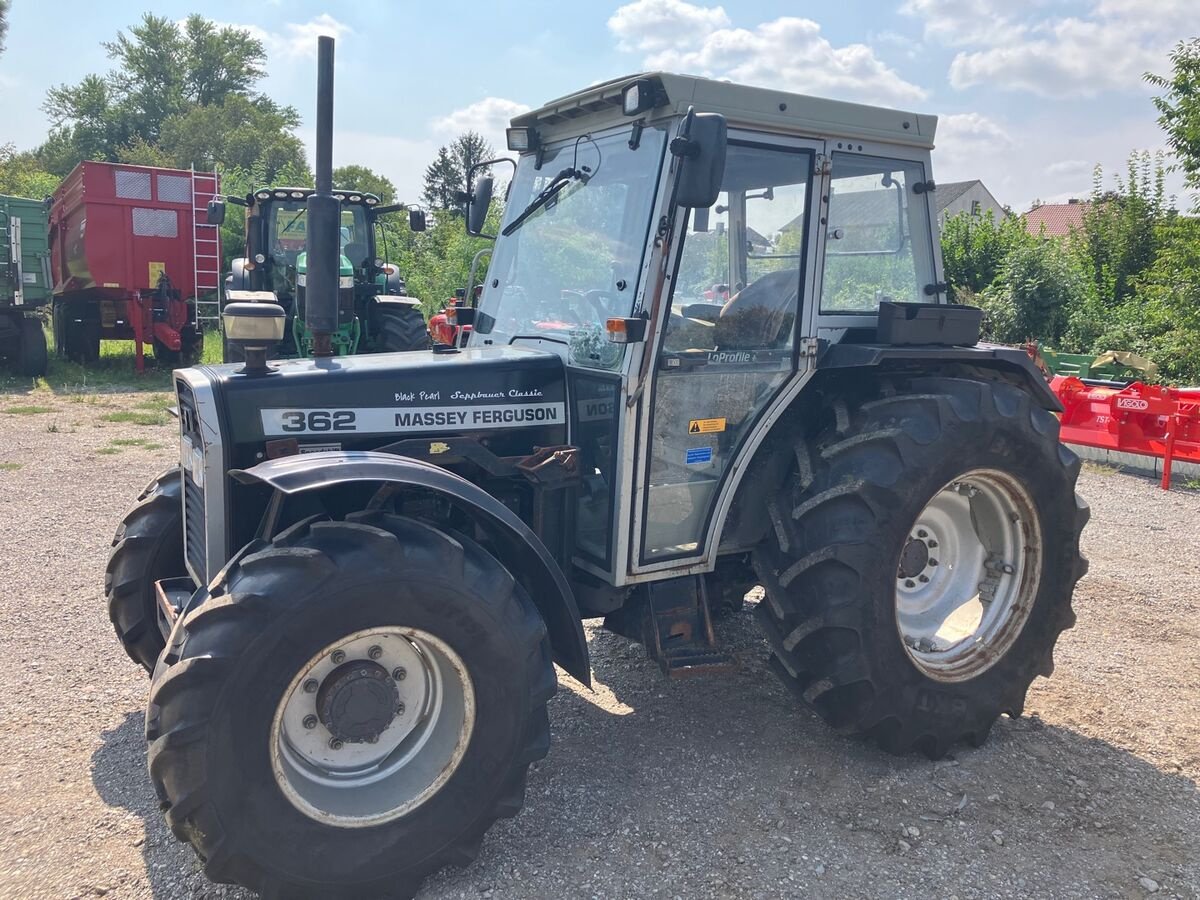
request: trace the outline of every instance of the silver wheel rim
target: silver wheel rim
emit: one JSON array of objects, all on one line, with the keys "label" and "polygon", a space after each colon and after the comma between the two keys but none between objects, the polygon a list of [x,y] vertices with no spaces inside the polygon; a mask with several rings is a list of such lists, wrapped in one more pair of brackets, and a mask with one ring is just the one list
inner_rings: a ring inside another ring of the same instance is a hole
[{"label": "silver wheel rim", "polygon": [[1037,513],[1028,492],[1011,476],[995,470],[973,470],[947,484],[930,500],[911,528],[897,568],[895,603],[897,627],[909,658],[924,675],[939,681],[957,683],[977,676],[1000,660],[1013,644],[1027,620],[1036,596],[1041,569],[1042,541]]},{"label": "silver wheel rim", "polygon": [[[341,827],[366,827],[386,822],[407,814],[434,795],[456,771],[467,748],[476,717],[473,686],[462,659],[442,640],[421,630],[396,626],[358,631],[330,644],[308,661],[295,676],[278,704],[270,735],[271,759],[276,781],[290,803],[313,819]],[[377,696],[395,697],[391,721],[370,737],[346,735],[344,721],[329,713],[330,708],[347,708],[331,690],[361,676],[371,681]]]}]

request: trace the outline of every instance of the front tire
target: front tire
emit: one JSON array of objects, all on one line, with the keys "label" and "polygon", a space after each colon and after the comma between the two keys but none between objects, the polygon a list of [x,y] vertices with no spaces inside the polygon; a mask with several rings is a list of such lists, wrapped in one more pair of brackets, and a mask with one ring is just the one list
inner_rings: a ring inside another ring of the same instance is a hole
[{"label": "front tire", "polygon": [[[425,876],[445,864],[465,865],[475,857],[484,833],[497,818],[515,815],[523,802],[527,767],[549,749],[548,700],[557,688],[545,626],[529,598],[504,567],[475,543],[405,517],[367,511],[338,522],[305,520],[230,565],[207,599],[179,623],[152,685],[147,720],[149,770],[173,833],[196,849],[211,880],[243,884],[268,896],[333,897],[412,896]],[[448,700],[436,708],[458,718],[420,730],[433,708],[406,693],[416,680],[414,662],[400,675],[391,654],[406,652],[437,661]],[[350,721],[339,693],[353,686],[369,713]],[[410,736],[429,732],[423,742],[412,746]],[[455,669],[466,686],[455,692]]]},{"label": "front tire", "polygon": [[1058,420],[1012,385],[955,378],[919,378],[852,411],[837,400],[836,423],[796,447],[797,465],[771,513],[774,533],[754,554],[767,596],[756,612],[771,648],[771,667],[808,707],[841,732],[873,738],[894,754],[917,749],[936,759],[958,741],[981,743],[1000,714],[1020,715],[1032,678],[1052,673],[1052,650],[1060,633],[1075,624],[1070,602],[1075,583],[1087,571],[1078,543],[1089,509],[1073,492],[1080,466],[1078,458],[1058,442]]},{"label": "front tire", "polygon": [[184,551],[181,469],[175,467],[157,476],[139,496],[136,504],[126,515],[115,533],[105,575],[105,592],[109,614],[118,638],[129,656],[148,671],[152,671],[165,642],[158,624],[158,611],[154,585],[157,580],[187,575]]}]

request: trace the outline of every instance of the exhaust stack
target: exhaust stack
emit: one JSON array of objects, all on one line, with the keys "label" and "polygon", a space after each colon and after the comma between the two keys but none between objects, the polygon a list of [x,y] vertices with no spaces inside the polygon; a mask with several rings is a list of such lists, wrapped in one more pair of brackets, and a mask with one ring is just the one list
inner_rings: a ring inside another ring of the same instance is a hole
[{"label": "exhaust stack", "polygon": [[340,265],[339,233],[340,203],[332,194],[333,88],[334,76],[334,38],[321,35],[318,46],[315,191],[307,200],[307,229],[306,240],[307,262],[306,321],[312,337],[314,357],[328,357],[333,355],[331,336],[337,327],[338,305],[338,277]]}]

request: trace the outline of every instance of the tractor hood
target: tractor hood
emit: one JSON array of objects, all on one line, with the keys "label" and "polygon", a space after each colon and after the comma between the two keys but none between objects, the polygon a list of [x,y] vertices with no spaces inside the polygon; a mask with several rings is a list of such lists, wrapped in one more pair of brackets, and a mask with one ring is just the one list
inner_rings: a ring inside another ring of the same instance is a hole
[{"label": "tractor hood", "polygon": [[[562,444],[567,440],[565,373],[560,357],[543,351],[515,347],[487,348],[440,353],[422,351],[272,362],[270,375],[243,375],[237,365],[202,367],[197,371],[209,382],[222,419],[221,428],[228,467],[245,467],[281,452],[277,441],[287,442],[284,453],[369,449],[412,438],[442,441],[449,437],[474,437],[499,456],[526,455],[534,448]],[[438,453],[426,447],[422,453]]]},{"label": "tractor hood", "polygon": [[[353,276],[354,270],[350,261],[344,254],[339,257],[339,276],[343,278]],[[299,253],[296,259],[295,268],[298,275],[307,273],[307,251]]]}]

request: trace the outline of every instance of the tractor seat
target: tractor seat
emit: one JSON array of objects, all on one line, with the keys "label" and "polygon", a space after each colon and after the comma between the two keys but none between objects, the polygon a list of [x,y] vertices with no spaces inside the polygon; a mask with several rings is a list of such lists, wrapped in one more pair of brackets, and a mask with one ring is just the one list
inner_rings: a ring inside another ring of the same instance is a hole
[{"label": "tractor seat", "polygon": [[369,261],[367,258],[367,248],[365,244],[354,242],[348,242],[343,247],[342,254],[349,260],[352,267],[356,269],[362,269]]},{"label": "tractor seat", "polygon": [[745,350],[770,349],[785,346],[791,333],[799,292],[799,273],[794,269],[786,269],[768,274],[756,280],[733,296],[724,306],[716,322],[714,338],[718,350]]}]

